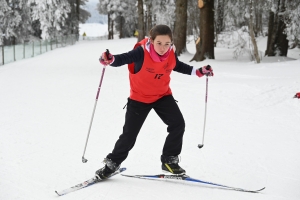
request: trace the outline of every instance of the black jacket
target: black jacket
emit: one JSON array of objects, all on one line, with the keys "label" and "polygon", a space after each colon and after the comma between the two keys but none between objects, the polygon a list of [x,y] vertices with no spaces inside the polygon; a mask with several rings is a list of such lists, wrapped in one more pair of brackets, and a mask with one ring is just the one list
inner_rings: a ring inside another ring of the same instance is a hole
[{"label": "black jacket", "polygon": [[[111,66],[116,67],[126,64],[134,63],[135,64],[134,73],[135,73],[139,72],[143,64],[144,58],[144,50],[141,46],[137,47],[137,48],[126,53],[121,54],[117,55],[114,55],[115,59]],[[182,62],[178,60],[176,53],[175,52],[176,61],[176,65],[174,69],[172,70],[174,71],[185,74],[190,75],[192,75],[191,74],[193,67]]]}]

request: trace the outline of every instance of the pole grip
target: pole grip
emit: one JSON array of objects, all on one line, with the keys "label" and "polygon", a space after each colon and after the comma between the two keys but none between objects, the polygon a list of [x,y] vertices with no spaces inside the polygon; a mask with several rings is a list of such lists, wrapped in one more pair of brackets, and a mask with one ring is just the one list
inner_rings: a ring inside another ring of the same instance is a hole
[{"label": "pole grip", "polygon": [[108,49],[106,49],[106,56],[108,60],[110,59],[109,56],[110,53]]}]

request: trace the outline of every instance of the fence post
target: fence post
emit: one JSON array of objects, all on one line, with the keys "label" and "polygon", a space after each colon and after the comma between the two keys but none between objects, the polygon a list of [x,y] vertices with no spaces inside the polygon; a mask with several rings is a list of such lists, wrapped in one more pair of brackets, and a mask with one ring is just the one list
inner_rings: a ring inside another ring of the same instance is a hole
[{"label": "fence post", "polygon": [[25,59],[25,41],[23,41],[23,59]]},{"label": "fence post", "polygon": [[13,49],[14,61],[16,61],[15,48],[15,43],[13,46]]},{"label": "fence post", "polygon": [[2,45],[2,62],[4,66],[4,45]]},{"label": "fence post", "polygon": [[[50,49],[53,50],[53,45],[56,45],[57,49],[59,46],[59,42],[61,45],[60,47],[64,47],[68,45],[74,45],[76,42],[77,35],[73,34],[74,35],[68,35],[60,36],[59,38],[55,37],[55,41],[50,40]],[[28,41],[27,44],[24,40],[23,43],[23,59],[27,58],[26,57],[26,46],[28,43],[28,55],[29,57],[30,46],[30,42],[32,42],[32,57],[36,56],[35,55],[35,47],[34,41]],[[22,46],[20,44],[18,45],[12,45],[13,49],[8,48],[9,54],[13,53],[13,61],[14,61],[18,60],[15,58],[22,58],[17,55]],[[5,63],[5,51],[4,53],[5,45],[1,44],[0,45],[0,50],[1,52],[2,49],[2,53],[0,52],[0,55],[2,54],[2,61],[0,58],[0,63],[2,62],[3,66]],[[40,44],[40,53],[42,54],[43,49],[42,51],[43,46],[42,42],[44,41],[46,46],[46,53],[48,50],[48,45],[47,47],[48,40],[39,40]],[[54,41],[57,44],[53,44]],[[21,51],[20,54],[21,56]]]},{"label": "fence post", "polygon": [[32,43],[32,57],[34,57],[34,40]]}]

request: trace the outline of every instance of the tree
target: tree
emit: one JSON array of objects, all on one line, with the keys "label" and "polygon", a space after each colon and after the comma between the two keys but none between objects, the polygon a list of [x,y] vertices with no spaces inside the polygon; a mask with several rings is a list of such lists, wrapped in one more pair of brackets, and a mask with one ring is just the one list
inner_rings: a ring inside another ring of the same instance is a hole
[{"label": "tree", "polygon": [[137,0],[138,2],[138,27],[137,25],[138,33],[138,41],[140,41],[144,39],[145,37],[144,19],[143,3],[143,0]]},{"label": "tree", "polygon": [[[79,36],[79,23],[85,23],[87,20],[91,15],[88,11],[85,10],[80,7],[85,5],[85,3],[89,0],[66,0],[69,2],[70,6],[70,11],[68,14],[68,16],[65,22],[66,22],[63,28],[63,34],[68,34],[66,35],[73,34]],[[79,39],[79,37],[76,38]]]},{"label": "tree", "polygon": [[211,59],[215,59],[214,52],[214,0],[208,0],[204,1],[200,0],[198,5],[200,9],[200,26],[199,24],[200,30],[200,35],[196,43],[196,52],[194,56],[191,60],[191,61],[195,60],[196,61],[202,61],[206,59],[206,58]]},{"label": "tree", "polygon": [[260,57],[259,55],[256,41],[253,28],[253,0],[249,0],[249,4],[248,9],[249,9],[248,13],[249,19],[249,26],[248,24],[250,36],[252,42],[253,48],[253,52],[254,58],[256,61],[256,63],[260,63]]},{"label": "tree", "polygon": [[7,17],[9,12],[11,12],[11,8],[8,6],[6,1],[4,0],[0,0],[0,45],[2,45],[4,44],[5,36],[9,34],[11,34],[11,30],[7,28],[7,26],[9,23],[9,17]]},{"label": "tree", "polygon": [[32,19],[35,20],[39,20],[40,22],[41,27],[40,28],[42,32],[41,37],[41,38],[46,39],[52,38],[54,37],[62,31],[62,28],[65,24],[66,19],[68,16],[69,11],[70,13],[70,4],[66,1],[68,0],[54,0],[50,1],[44,0],[28,0],[28,3],[32,5]]},{"label": "tree", "polygon": [[289,1],[287,5],[287,9],[284,16],[284,21],[287,27],[286,28],[286,32],[288,39],[290,43],[290,48],[294,48],[298,46],[300,48],[300,6],[300,2],[290,1]]},{"label": "tree", "polygon": [[252,3],[253,7],[253,30],[256,38],[259,35],[263,35],[263,15],[264,5],[263,7],[264,1],[258,0],[251,0],[255,3]]},{"label": "tree", "polygon": [[[200,34],[199,26],[200,22],[200,14],[199,9],[197,5],[197,1],[189,1],[188,4],[188,10],[187,27],[187,35],[193,35],[194,39],[194,41],[196,41]],[[188,40],[187,42],[189,42]]]},{"label": "tree", "polygon": [[119,38],[130,37],[132,36],[135,29],[136,28],[135,25],[137,9],[134,1],[130,0],[125,0],[121,1],[118,7],[117,13],[118,15],[115,20],[115,27],[118,32],[119,30]]},{"label": "tree", "polygon": [[[88,0],[80,0],[79,3],[79,11],[78,15],[79,13],[79,22],[77,23],[85,23],[88,19],[89,18],[91,17],[91,13],[84,9],[82,7],[86,5],[86,2],[90,1]],[[77,12],[78,12],[78,8],[77,7]]]},{"label": "tree", "polygon": [[285,31],[286,25],[283,18],[283,15],[281,15],[285,10],[286,9],[285,4],[285,0],[276,0],[275,3],[271,4],[271,8],[269,12],[269,16],[268,35],[267,48],[265,54],[265,56],[273,56],[277,55],[282,56],[287,56],[288,47],[288,43],[287,36],[284,31]]},{"label": "tree", "polygon": [[216,7],[217,12],[215,14],[216,19],[214,20],[216,21],[215,24],[216,34],[220,34],[221,32],[222,30],[223,32],[224,26],[224,22],[223,24],[224,18],[224,0],[217,0],[217,9]]},{"label": "tree", "polygon": [[[7,43],[9,39],[12,44],[16,44],[19,41],[24,41],[24,40],[29,38],[30,34],[32,33],[31,22],[30,12],[30,8],[24,0],[0,0],[0,30],[2,41],[7,41]],[[2,35],[6,37],[2,39]]]},{"label": "tree", "polygon": [[174,43],[176,48],[176,52],[178,56],[184,52],[186,51],[186,41],[187,21],[187,0],[177,0],[176,3],[175,15],[174,32]]},{"label": "tree", "polygon": [[97,9],[100,14],[107,14],[108,18],[108,39],[113,39],[114,35],[114,29],[115,29],[120,32],[119,33],[120,38],[132,36],[135,29],[136,28],[137,12],[136,13],[137,8],[134,1],[130,0],[125,0],[121,1],[117,0],[99,0],[99,2],[97,5]]},{"label": "tree", "polygon": [[233,27],[236,28],[241,28],[246,25],[245,17],[245,9],[247,5],[246,1],[249,1],[247,0],[238,0],[240,1],[232,0],[227,0],[227,2],[228,3],[224,4],[224,14],[226,19],[224,22],[226,28],[232,29]]},{"label": "tree", "polygon": [[99,3],[97,4],[97,8],[100,14],[107,14],[108,18],[108,39],[113,39],[113,37],[114,33],[113,35],[114,26],[112,18],[113,12],[114,12],[112,8],[112,1],[104,0],[99,0]]},{"label": "tree", "polygon": [[175,15],[175,5],[174,0],[154,0],[152,4],[153,6],[153,11],[152,11],[154,18],[154,24],[164,24],[168,26],[173,30]]},{"label": "tree", "polygon": [[145,22],[145,34],[146,36],[148,32],[149,32],[153,25],[153,21],[152,19],[153,17],[152,12],[153,14],[153,9],[152,4],[153,6],[153,1],[151,0],[145,0],[144,4],[146,5]]},{"label": "tree", "polygon": [[98,10],[100,14],[107,14],[108,18],[108,38],[109,40],[114,38],[114,28],[115,10],[116,6],[115,3],[117,3],[113,0],[109,1],[110,0],[99,0],[99,2],[97,6]]}]

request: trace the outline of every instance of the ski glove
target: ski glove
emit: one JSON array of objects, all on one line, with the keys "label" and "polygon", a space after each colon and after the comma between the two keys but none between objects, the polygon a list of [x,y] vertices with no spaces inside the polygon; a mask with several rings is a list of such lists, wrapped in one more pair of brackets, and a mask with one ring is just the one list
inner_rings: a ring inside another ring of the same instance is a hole
[{"label": "ski glove", "polygon": [[109,65],[114,62],[114,56],[107,51],[105,52],[103,52],[99,60],[101,64],[106,66]]},{"label": "ski glove", "polygon": [[204,66],[196,70],[196,74],[198,77],[202,77],[203,75],[212,76],[214,75],[212,67],[209,65],[205,66]]}]

